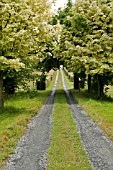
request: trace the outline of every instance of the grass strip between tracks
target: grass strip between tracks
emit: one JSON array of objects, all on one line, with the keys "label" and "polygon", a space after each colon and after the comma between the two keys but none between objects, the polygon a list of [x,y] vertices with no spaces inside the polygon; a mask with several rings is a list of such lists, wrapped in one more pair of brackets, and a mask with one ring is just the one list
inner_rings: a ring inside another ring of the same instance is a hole
[{"label": "grass strip between tracks", "polygon": [[54,111],[53,116],[53,121],[51,137],[51,142],[50,147],[48,151],[48,170],[64,170],[62,169],[69,170],[90,170],[92,169],[89,164],[88,161],[87,157],[83,148],[82,147],[78,132],[77,132],[74,120],[72,118],[69,107],[66,100],[66,97],[63,90],[61,76],[60,74],[59,78],[57,90],[56,94]]},{"label": "grass strip between tracks", "polygon": [[0,169],[2,169],[6,159],[14,152],[14,148],[16,145],[18,140],[22,135],[25,132],[26,126],[29,122],[32,117],[36,115],[46,100],[48,96],[49,95],[54,83],[56,75],[56,73],[55,73],[52,80],[49,85],[45,91],[29,91],[29,93],[24,93],[24,92],[20,94],[16,94],[9,96],[5,102],[5,107],[3,112],[0,112]]}]

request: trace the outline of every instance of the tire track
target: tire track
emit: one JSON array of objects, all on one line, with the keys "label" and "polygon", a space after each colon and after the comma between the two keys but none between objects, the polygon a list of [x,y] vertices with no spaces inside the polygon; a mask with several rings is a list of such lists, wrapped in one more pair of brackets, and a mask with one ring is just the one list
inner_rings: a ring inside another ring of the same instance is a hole
[{"label": "tire track", "polygon": [[57,72],[56,79],[50,96],[49,97],[46,102],[43,106],[38,114],[32,119],[30,124],[29,124],[27,129],[25,135],[23,135],[19,141],[17,146],[15,150],[15,154],[11,155],[11,157],[7,162],[6,166],[5,166],[4,170],[43,170],[47,169],[47,151],[49,146],[50,140],[50,135],[52,123],[52,116],[54,105],[54,101],[57,83],[58,81],[58,70]]},{"label": "tire track", "polygon": [[96,123],[93,122],[86,112],[84,112],[80,106],[76,103],[69,90],[67,86],[64,77],[63,72],[61,69],[62,79],[64,89],[71,112],[73,118],[76,124],[78,132],[79,132],[81,139],[83,145],[89,158],[89,161],[93,169],[94,170],[113,170],[113,142],[108,139],[101,130]]}]

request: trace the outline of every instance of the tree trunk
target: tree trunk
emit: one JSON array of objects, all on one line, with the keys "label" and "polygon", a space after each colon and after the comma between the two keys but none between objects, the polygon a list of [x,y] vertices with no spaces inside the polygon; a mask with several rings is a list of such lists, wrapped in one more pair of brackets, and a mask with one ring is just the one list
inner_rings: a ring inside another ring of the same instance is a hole
[{"label": "tree trunk", "polygon": [[39,90],[45,90],[46,88],[46,78],[44,76],[41,80],[37,81],[36,82],[36,89]]},{"label": "tree trunk", "polygon": [[81,88],[84,88],[85,86],[85,78],[81,78],[80,85]]},{"label": "tree trunk", "polygon": [[103,82],[100,82],[100,96],[101,98],[104,94],[104,86]]},{"label": "tree trunk", "polygon": [[88,75],[88,93],[92,92],[91,91],[91,75]]},{"label": "tree trunk", "polygon": [[45,90],[46,89],[46,85],[45,81],[46,81],[45,77],[41,79],[40,84],[40,90]]},{"label": "tree trunk", "polygon": [[3,109],[4,107],[4,102],[3,97],[4,99],[3,94],[3,71],[0,71],[0,109]]},{"label": "tree trunk", "polygon": [[102,80],[102,76],[101,75],[97,75],[97,79],[98,93],[100,99],[103,95],[104,93],[104,85]]},{"label": "tree trunk", "polygon": [[79,89],[79,79],[75,73],[74,74],[74,89]]}]

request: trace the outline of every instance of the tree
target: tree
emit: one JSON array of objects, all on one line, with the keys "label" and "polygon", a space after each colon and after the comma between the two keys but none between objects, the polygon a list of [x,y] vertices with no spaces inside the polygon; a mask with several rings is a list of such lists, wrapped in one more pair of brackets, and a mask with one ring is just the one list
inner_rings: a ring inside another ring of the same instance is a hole
[{"label": "tree", "polygon": [[5,71],[10,70],[16,70],[17,72],[21,69],[26,69],[26,67],[31,67],[32,69],[33,64],[37,63],[40,59],[42,56],[42,51],[46,49],[46,47],[45,43],[49,35],[50,34],[46,32],[44,23],[48,21],[50,17],[50,3],[46,0],[29,0],[19,1],[21,0],[11,1],[7,0],[5,1],[1,1],[0,4],[0,39],[1,37],[0,44],[0,108],[3,108],[3,78]]},{"label": "tree", "polygon": [[89,74],[93,76],[93,80],[96,81],[97,89],[95,90],[98,94],[100,98],[103,93],[104,85],[109,83],[109,77],[108,75],[110,74],[112,78],[113,72],[113,59],[112,61],[113,51],[112,49],[113,45],[113,21],[112,16],[113,6],[112,1],[102,0],[98,2],[98,0],[94,0],[96,1],[77,1],[77,4],[76,9],[78,13],[80,13],[86,17],[91,29],[91,31],[90,33],[86,35],[86,41],[85,51],[87,51],[87,55],[85,52],[85,56],[83,53],[83,57],[84,57],[86,62],[85,63],[86,74]]},{"label": "tree", "polygon": [[59,8],[58,13],[54,16],[53,17],[50,23],[50,24],[54,26],[53,29],[56,27],[56,31],[55,32],[56,36],[54,37],[56,37],[54,43],[55,41],[54,45],[55,43],[54,48],[54,55],[59,61],[64,62],[64,60],[62,54],[63,53],[65,48],[64,44],[67,37],[66,38],[65,31],[65,27],[66,25],[68,29],[70,23],[67,17],[72,15],[71,6],[72,8],[72,1],[70,0],[68,0],[68,2],[65,8],[63,9]]},{"label": "tree", "polygon": [[[81,77],[81,80],[84,79],[84,74],[85,70],[83,61],[81,60],[82,54],[82,50],[83,52],[85,42],[84,41],[86,34],[89,30],[88,24],[85,17],[80,14],[76,13],[78,12],[73,11],[73,8],[72,3],[69,2],[64,10],[59,11],[57,18],[61,19],[60,20],[60,23],[63,24],[63,28],[61,34],[59,43],[57,45],[56,51],[56,55],[60,54],[58,57],[65,62],[64,63],[68,69],[69,70],[74,72],[74,80],[77,80],[75,81],[74,82],[74,86],[75,88],[79,88],[78,81],[79,83],[79,79],[78,76]],[[59,53],[57,52],[60,51]]]},{"label": "tree", "polygon": [[[98,93],[99,97],[101,97],[103,93],[104,85],[110,83],[110,76],[112,79],[113,75],[113,40],[113,20],[112,16],[113,12],[113,4],[111,0],[100,0],[102,1],[94,0],[77,0],[75,4],[76,5],[73,5],[70,11],[71,11],[71,15],[66,15],[67,13],[63,11],[62,15],[64,27],[61,36],[59,48],[62,47],[62,50],[61,55],[63,59],[69,68],[70,69],[74,71],[78,76],[83,75],[80,73],[85,73],[89,79],[88,84],[91,85],[90,81],[96,82],[97,89],[94,89],[95,85],[93,86],[92,87],[94,91]],[[89,90],[91,89],[89,86]]]}]

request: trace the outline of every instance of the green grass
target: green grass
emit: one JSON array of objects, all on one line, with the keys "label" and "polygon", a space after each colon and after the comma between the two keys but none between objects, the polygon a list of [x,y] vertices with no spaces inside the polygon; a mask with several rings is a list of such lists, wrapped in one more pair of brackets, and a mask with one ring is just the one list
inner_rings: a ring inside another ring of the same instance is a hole
[{"label": "green grass", "polygon": [[43,105],[47,98],[50,93],[50,89],[51,91],[55,78],[56,74],[55,72],[53,79],[47,88],[47,90],[45,91],[36,91],[22,92],[14,94],[15,95],[6,96],[5,103],[4,111],[2,112],[0,112],[0,168],[1,170],[7,158],[8,158],[10,154],[14,153],[14,147],[16,146],[17,142],[17,141],[22,135],[25,132],[26,126],[32,117],[37,114],[41,107]]},{"label": "green grass", "polygon": [[77,131],[74,120],[73,121],[72,117],[70,113],[70,110],[68,106],[64,92],[62,88],[61,79],[61,75],[60,75],[58,84],[57,93],[56,91],[55,106],[53,116],[53,125],[51,137],[51,142],[50,147],[48,151],[48,170],[90,170],[92,169],[89,164],[88,161],[87,157],[84,150],[81,145],[81,143],[78,132]]},{"label": "green grass", "polygon": [[[65,75],[68,85],[70,88],[74,97],[79,104],[79,105],[83,106],[82,107],[90,116],[100,127],[111,140],[113,141],[113,102],[112,102],[105,100],[101,101],[103,100],[96,100],[89,97],[88,96],[86,92],[87,91],[81,90],[81,92],[79,92],[76,90],[71,89],[73,88],[73,83],[69,81],[67,77]],[[112,96],[113,94],[113,87],[110,87],[108,94]]]}]

